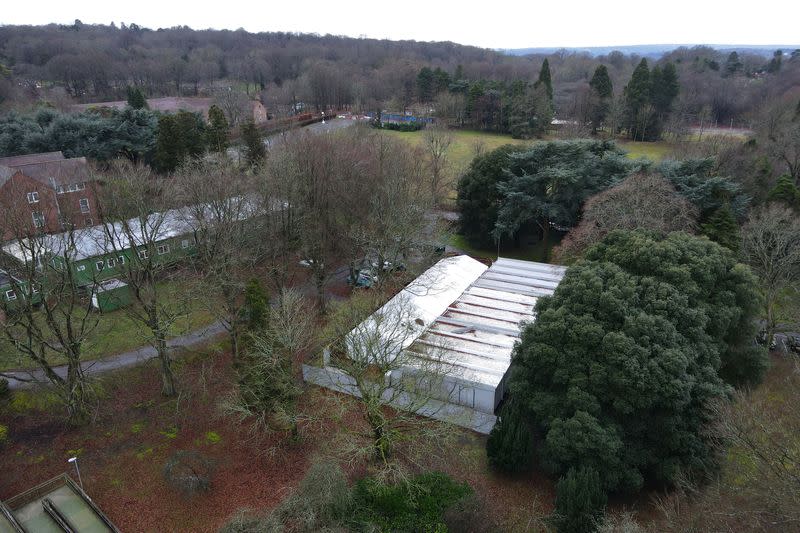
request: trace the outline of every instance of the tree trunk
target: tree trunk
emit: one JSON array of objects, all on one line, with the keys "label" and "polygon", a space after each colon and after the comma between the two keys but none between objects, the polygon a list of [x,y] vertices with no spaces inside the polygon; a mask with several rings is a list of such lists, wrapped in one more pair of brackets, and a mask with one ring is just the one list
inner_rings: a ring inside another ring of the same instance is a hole
[{"label": "tree trunk", "polygon": [[161,362],[162,390],[162,396],[169,397],[175,396],[176,390],[174,375],[171,366],[171,360],[166,342],[162,337],[156,340],[158,356]]}]

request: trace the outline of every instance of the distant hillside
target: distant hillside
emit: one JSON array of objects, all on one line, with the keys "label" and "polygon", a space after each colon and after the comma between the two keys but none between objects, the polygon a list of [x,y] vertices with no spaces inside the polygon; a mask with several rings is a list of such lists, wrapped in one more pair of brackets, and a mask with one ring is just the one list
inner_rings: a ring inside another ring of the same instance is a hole
[{"label": "distant hillside", "polygon": [[594,57],[608,54],[615,50],[629,55],[634,54],[639,56],[651,58],[658,58],[680,47],[708,46],[722,52],[736,51],[740,53],[758,54],[767,57],[771,56],[774,51],[780,49],[787,51],[798,49],[800,45],[733,45],[725,44],[721,45],[677,44],[654,44],[650,45],[609,46],[599,47],[542,47],[511,49],[504,49],[498,50],[508,55],[521,56],[535,54],[549,55],[563,49],[570,52],[587,53]]}]

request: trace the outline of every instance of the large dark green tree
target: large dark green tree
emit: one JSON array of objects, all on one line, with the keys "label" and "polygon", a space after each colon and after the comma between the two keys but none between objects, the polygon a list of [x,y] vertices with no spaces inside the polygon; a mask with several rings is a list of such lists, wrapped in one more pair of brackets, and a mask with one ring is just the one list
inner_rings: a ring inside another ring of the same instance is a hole
[{"label": "large dark green tree", "polygon": [[577,221],[584,202],[592,195],[620,181],[641,167],[642,163],[626,158],[624,153],[612,141],[581,141],[554,141],[536,144],[526,151],[513,156],[513,163],[517,168],[510,177],[497,185],[501,200],[497,212],[497,222],[493,231],[495,237],[513,236],[527,224],[536,224],[544,238],[552,225],[562,228],[572,227]]},{"label": "large dark green tree", "polygon": [[188,158],[196,158],[204,153],[206,137],[204,121],[198,113],[180,111],[174,114],[163,115],[159,118],[154,163],[157,170],[164,173],[172,172]]},{"label": "large dark green tree", "polygon": [[606,66],[601,64],[596,68],[594,73],[590,82],[591,93],[590,98],[590,118],[594,132],[603,125],[610,109],[611,101],[613,94],[613,86]]},{"label": "large dark green tree", "polygon": [[244,149],[246,161],[249,166],[254,167],[262,163],[266,156],[266,150],[262,135],[255,123],[251,120],[242,125],[241,130],[242,139],[244,143]]},{"label": "large dark green tree", "polygon": [[133,109],[142,109],[147,108],[147,102],[145,97],[142,91],[139,87],[130,87],[130,85],[127,89],[127,105]]},{"label": "large dark green tree", "polygon": [[553,91],[551,74],[548,60],[549,59],[545,58],[542,64],[538,78],[537,83],[536,81],[535,86],[541,86],[545,88],[548,98],[552,103],[553,97]]},{"label": "large dark green tree", "polygon": [[131,108],[74,114],[61,113],[51,108],[42,108],[30,114],[11,112],[0,118],[0,156],[6,156],[55,151],[62,151],[66,157],[88,157],[102,162],[122,156],[134,162],[150,160],[155,143],[158,120],[157,114],[144,109],[136,110]]},{"label": "large dark green tree", "polygon": [[682,472],[707,470],[714,458],[705,431],[713,416],[710,403],[727,397],[730,384],[756,383],[764,373],[766,355],[752,344],[758,300],[751,271],[736,261],[733,253],[706,239],[675,232],[662,239],[642,231],[616,231],[586,253],[586,259],[570,268],[553,296],[537,301],[537,321],[525,329],[514,353],[510,386],[511,399],[522,407],[541,444],[538,451],[544,468],[563,476],[572,469],[595,468],[605,491],[638,490],[646,480],[670,483]]},{"label": "large dark green tree", "polygon": [[493,243],[492,233],[497,220],[497,214],[502,202],[502,197],[497,184],[506,182],[511,175],[506,171],[512,167],[511,154],[520,150],[520,146],[504,145],[488,153],[476,157],[465,174],[459,179],[457,190],[457,203],[460,213],[459,226],[460,232],[472,245],[484,247],[489,246]]},{"label": "large dark green tree", "polygon": [[519,94],[512,97],[509,112],[508,132],[516,139],[528,139],[542,135],[547,132],[553,117],[552,100],[547,96],[546,89],[542,86],[530,88],[525,88]]},{"label": "large dark green tree", "polygon": [[417,90],[420,103],[421,102],[428,102],[433,98],[436,86],[436,78],[433,70],[426,66],[421,68],[417,76]]},{"label": "large dark green tree", "polygon": [[211,105],[208,114],[209,120],[209,124],[206,131],[206,138],[209,149],[215,151],[224,153],[228,147],[228,139],[230,131],[228,122],[222,109],[216,105]]},{"label": "large dark green tree", "polygon": [[634,140],[645,140],[647,136],[647,127],[651,116],[650,99],[651,89],[650,70],[646,59],[642,59],[635,69],[629,82],[624,91],[625,104],[624,111],[624,123],[630,137]]}]

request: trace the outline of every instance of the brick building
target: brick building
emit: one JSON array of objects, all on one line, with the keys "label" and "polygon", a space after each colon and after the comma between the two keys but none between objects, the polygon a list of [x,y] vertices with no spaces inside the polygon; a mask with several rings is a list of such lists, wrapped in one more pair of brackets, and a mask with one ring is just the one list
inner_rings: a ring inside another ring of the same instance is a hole
[{"label": "brick building", "polygon": [[87,227],[97,223],[97,206],[93,180],[85,158],[65,158],[61,152],[46,153],[0,158],[0,204],[2,236],[4,241],[22,234],[61,232],[67,224],[77,227]]}]

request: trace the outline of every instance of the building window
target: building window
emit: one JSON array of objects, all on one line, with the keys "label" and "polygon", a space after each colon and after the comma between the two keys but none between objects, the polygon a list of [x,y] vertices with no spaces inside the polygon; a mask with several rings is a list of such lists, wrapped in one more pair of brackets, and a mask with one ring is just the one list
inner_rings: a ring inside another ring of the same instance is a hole
[{"label": "building window", "polygon": [[40,228],[45,226],[45,218],[42,212],[36,211],[32,213],[32,215],[33,223],[36,228]]},{"label": "building window", "polygon": [[148,251],[145,249],[141,250],[138,253],[139,258],[143,260],[148,258]]},{"label": "building window", "polygon": [[85,223],[87,227],[91,227],[93,224],[93,220],[90,216],[85,219]]},{"label": "building window", "polygon": [[29,204],[38,203],[39,201],[39,193],[35,191],[31,192],[27,192],[27,199]]},{"label": "building window", "polygon": [[182,250],[183,249],[187,249],[189,246],[189,240],[187,239],[183,239],[181,243]]},{"label": "building window", "polygon": [[89,202],[88,198],[80,198],[79,202],[81,213],[86,214],[90,212]]},{"label": "building window", "polygon": [[116,265],[116,259],[112,258],[109,258],[106,262],[106,266],[109,268],[114,268]]},{"label": "building window", "polygon": [[158,245],[157,249],[158,255],[164,255],[170,252],[170,248],[168,244],[161,244],[163,245]]},{"label": "building window", "polygon": [[84,265],[78,265],[76,269],[77,271],[82,272],[86,270],[86,266]]},{"label": "building window", "polygon": [[5,295],[7,300],[10,301],[16,300],[17,298],[15,291],[11,290],[7,291],[6,291]]},{"label": "building window", "polygon": [[120,255],[119,257],[118,255],[118,260],[121,266],[125,264],[125,257],[124,255]]},{"label": "building window", "polygon": [[97,261],[96,263],[96,267],[97,271],[102,271],[104,266],[104,261]]},{"label": "building window", "polygon": [[84,190],[86,187],[86,183],[84,182],[80,182],[82,183],[78,183],[77,186],[78,190]]}]

